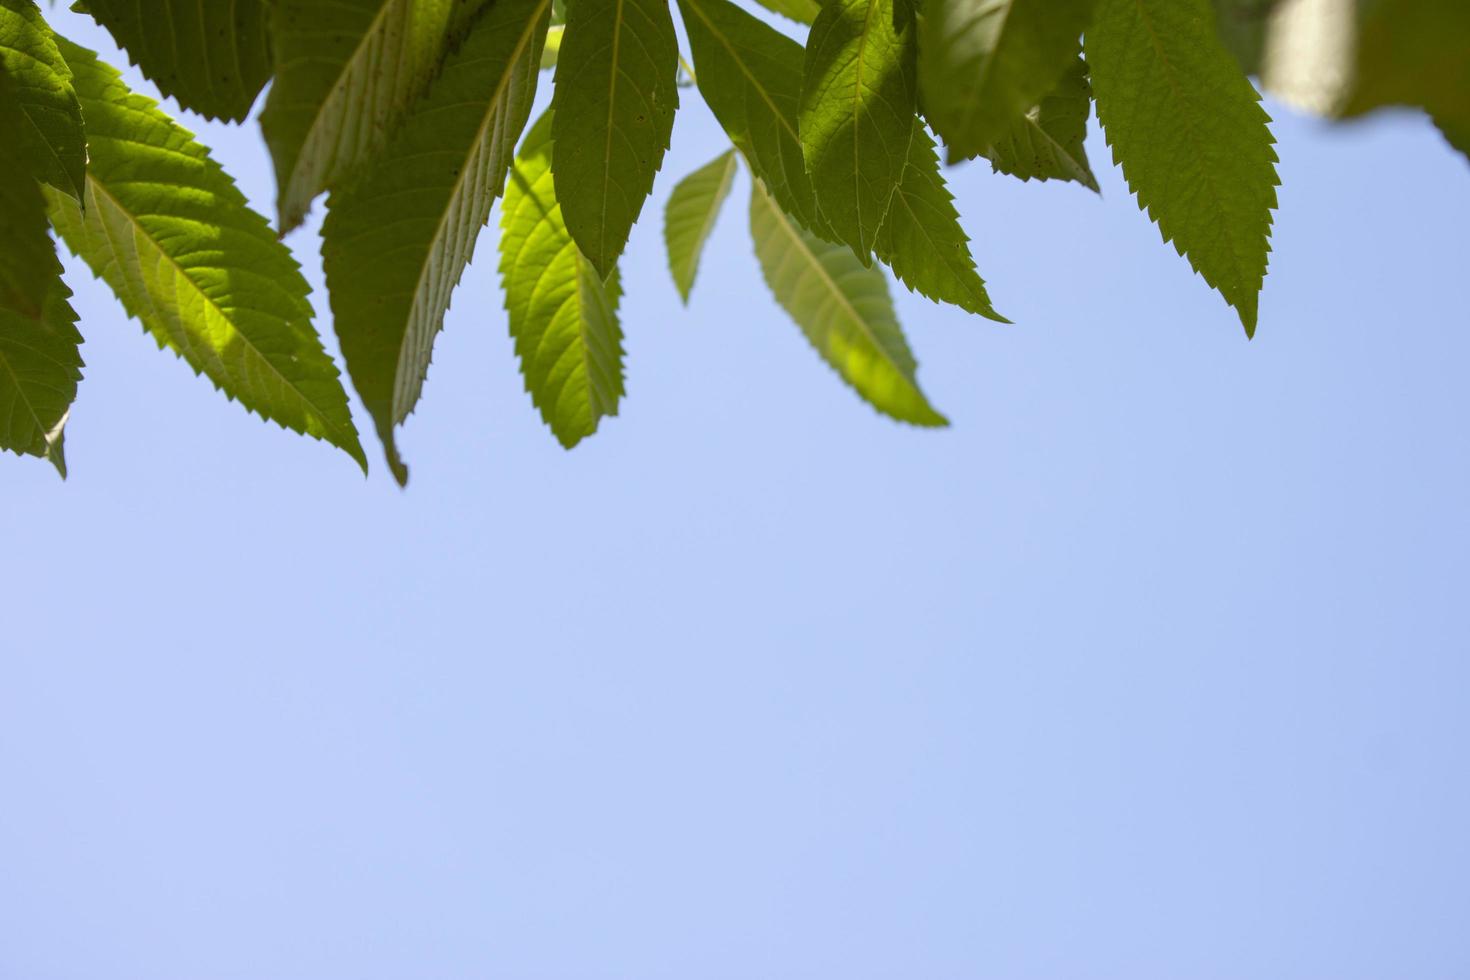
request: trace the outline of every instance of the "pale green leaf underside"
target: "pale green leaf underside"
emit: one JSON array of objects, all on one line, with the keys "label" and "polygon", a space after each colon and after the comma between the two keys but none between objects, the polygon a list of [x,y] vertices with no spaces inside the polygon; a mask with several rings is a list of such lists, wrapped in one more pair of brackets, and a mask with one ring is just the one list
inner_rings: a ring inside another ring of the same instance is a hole
[{"label": "pale green leaf underside", "polygon": [[649,193],[669,143],[678,97],[678,44],[667,0],[576,0],[568,7],[568,22],[555,77],[553,137],[558,147],[559,198],[567,227],[582,253],[606,277],[622,252]]},{"label": "pale green leaf underside", "polygon": [[[7,308],[31,318],[40,317],[60,271],[46,216],[45,198],[34,176],[29,157],[15,140],[0,138],[0,309]],[[6,72],[0,68],[0,134],[14,133],[27,123],[13,99],[13,91]]]},{"label": "pale green leaf underside", "polygon": [[70,73],[47,24],[32,0],[0,0],[0,68],[8,76],[10,91],[21,114],[15,132],[0,134],[0,140],[15,141],[37,178],[79,199],[83,191],[86,166],[86,141],[80,106],[72,87]]},{"label": "pale green leaf underside", "polygon": [[1027,180],[1065,180],[1079,183],[1095,192],[1099,189],[1087,158],[1084,144],[1091,105],[1091,91],[1086,64],[1079,57],[1064,75],[1058,86],[1035,107],[1015,121],[1005,133],[991,145],[987,153],[994,170]]},{"label": "pale green leaf underside", "polygon": [[798,126],[804,58],[803,46],[726,0],[679,0],[695,64],[698,87],[710,109],[749,165],[784,209],[808,229],[826,237],[835,237],[818,212],[811,179],[807,174]]},{"label": "pale green leaf underside", "polygon": [[694,283],[704,246],[731,188],[738,166],[736,151],[730,150],[690,174],[676,186],[666,205],[664,231],[670,269],[682,300],[687,304]]},{"label": "pale green leaf underside", "polygon": [[925,7],[921,41],[920,76],[926,117],[948,147],[950,161],[981,155],[1054,88],[1075,59],[1078,38],[1086,26],[1094,0],[931,0]]},{"label": "pale green leaf underside", "polygon": [[995,312],[967,245],[969,241],[942,176],[935,144],[922,127],[916,127],[904,179],[895,193],[876,243],[876,253],[906,286],[937,302],[949,303],[998,322],[1010,322]]},{"label": "pale green leaf underside", "polygon": [[500,195],[536,90],[542,42],[549,20],[550,0],[496,0],[447,64],[427,96],[415,107],[390,145],[361,176],[331,196],[323,231],[323,257],[337,334],[354,385],[374,419],[394,474],[403,483],[408,474],[396,451],[393,433],[416,406],[430,362],[434,340],[495,199]]},{"label": "pale green leaf underside", "polygon": [[267,0],[86,0],[89,13],[108,29],[130,58],[165,95],[174,97],[181,106],[209,117],[243,121],[273,70],[267,33]]},{"label": "pale green leaf underside", "polygon": [[879,267],[864,267],[846,246],[822,241],[804,230],[785,213],[758,181],[753,181],[749,220],[755,249],[765,279],[778,303],[791,315],[816,350],[850,386],[878,410],[894,418],[920,426],[945,426],[948,421],[931,407],[915,380],[917,366],[894,312],[885,276]]},{"label": "pale green leaf underside", "polygon": [[52,256],[55,272],[48,281],[50,286],[43,317],[35,320],[0,307],[0,449],[49,460],[65,478],[66,470],[63,449],[63,431],[84,365],[78,349],[82,339],[75,327],[76,316],[67,301],[71,294],[59,278],[60,266]]},{"label": "pale green leaf underside", "polygon": [[816,0],[759,0],[762,6],[797,22],[809,25],[813,23],[821,9],[821,4]]},{"label": "pale green leaf underside", "polygon": [[276,169],[280,228],[286,232],[300,224],[316,195],[330,188],[383,147],[393,128],[433,79],[459,26],[467,26],[464,2],[446,0],[275,0],[270,20],[277,70],[260,122]]},{"label": "pale green leaf underside", "polygon": [[146,98],[129,92],[113,69],[97,61],[93,53],[62,42],[88,122],[91,159],[88,173],[85,214],[70,200],[51,192],[51,218],[70,248],[110,285],[130,314],[138,318],[162,345],[167,345],[244,407],[286,427],[331,442],[366,466],[336,368],[312,326],[308,286],[292,256],[204,148]]},{"label": "pale green leaf underside", "polygon": [[863,264],[871,263],[870,255],[890,202],[906,168],[917,108],[914,30],[907,9],[908,0],[828,0],[811,28],[806,51],[799,125],[804,156],[816,193],[818,208],[838,239],[850,245]]},{"label": "pale green leaf underside", "polygon": [[1260,289],[1266,272],[1269,235],[1278,182],[1268,118],[1252,85],[1218,38],[1209,0],[1102,0],[1085,42],[1099,118],[1112,151],[1139,203],[1159,225],[1161,233],[1238,312],[1248,334],[1254,333]]},{"label": "pale green leaf underside", "polygon": [[526,387],[542,417],[562,445],[568,449],[596,431],[602,417],[616,415],[623,392],[622,335],[616,313],[620,293],[616,269],[606,284],[572,239],[564,224],[553,175],[552,115],[547,112],[532,126],[512,167],[503,202],[500,269],[511,331]]}]

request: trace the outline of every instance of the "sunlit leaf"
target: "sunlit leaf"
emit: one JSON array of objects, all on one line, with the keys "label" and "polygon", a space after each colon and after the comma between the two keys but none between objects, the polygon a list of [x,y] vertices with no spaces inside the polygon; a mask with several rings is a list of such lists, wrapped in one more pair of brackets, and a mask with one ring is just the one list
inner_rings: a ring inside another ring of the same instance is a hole
[{"label": "sunlit leaf", "polygon": [[71,82],[71,74],[51,32],[33,0],[0,0],[0,69],[8,75],[10,91],[20,115],[10,123],[17,128],[0,135],[7,142],[14,141],[37,178],[79,199],[83,191],[86,166],[86,140],[80,106]]},{"label": "sunlit leaf", "polygon": [[689,175],[675,187],[666,205],[664,230],[670,268],[681,298],[687,304],[705,244],[731,188],[738,166],[736,151],[730,150]]}]

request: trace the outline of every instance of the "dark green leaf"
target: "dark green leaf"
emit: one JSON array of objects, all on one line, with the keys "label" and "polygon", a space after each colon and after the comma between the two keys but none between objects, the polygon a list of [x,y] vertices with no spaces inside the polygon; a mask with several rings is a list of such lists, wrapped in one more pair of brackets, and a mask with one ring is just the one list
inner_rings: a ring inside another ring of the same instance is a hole
[{"label": "dark green leaf", "polygon": [[552,116],[547,112],[528,132],[510,174],[502,210],[501,271],[511,332],[528,393],[562,446],[570,448],[597,430],[601,417],[616,415],[623,388],[621,333],[616,314],[620,292],[616,268],[606,282],[581,252],[565,226],[552,171]]},{"label": "dark green leaf", "polygon": [[982,279],[977,273],[959,217],[942,176],[934,143],[922,127],[917,127],[910,149],[910,160],[903,180],[894,196],[876,244],[877,254],[909,288],[937,302],[951,303],[963,309],[1000,322],[1008,322],[993,309]]},{"label": "dark green leaf", "polygon": [[[30,318],[40,317],[59,270],[46,216],[45,199],[32,171],[29,159],[16,141],[0,138],[0,308],[7,308]],[[6,72],[0,68],[0,134],[16,133],[26,124],[17,104]]]},{"label": "dark green leaf", "polygon": [[74,325],[77,317],[67,301],[71,294],[60,279],[60,265],[52,255],[52,273],[46,280],[50,288],[42,318],[32,319],[0,307],[0,449],[45,458],[65,477],[66,467],[63,449],[63,431],[84,365],[78,350],[82,340]]},{"label": "dark green leaf", "polygon": [[1131,189],[1159,226],[1163,238],[1189,259],[1191,266],[1237,310],[1248,335],[1254,333],[1259,293],[1267,267],[1268,239],[1278,182],[1268,118],[1253,87],[1218,39],[1209,0],[1100,0],[1096,20],[1085,41],[1100,121]]},{"label": "dark green leaf", "polygon": [[929,0],[924,7],[920,72],[926,117],[947,145],[951,161],[985,153],[993,143],[1004,138],[1021,118],[1055,88],[1075,59],[1079,35],[1087,27],[1093,0]]},{"label": "dark green leaf", "polygon": [[604,277],[610,274],[649,193],[669,143],[678,97],[678,43],[666,0],[575,0],[569,7],[565,36],[555,78],[553,138],[558,147],[559,198],[567,227],[583,253]]},{"label": "dark green leaf", "polygon": [[894,312],[883,272],[878,267],[864,267],[846,246],[822,241],[804,230],[783,211],[758,180],[753,180],[750,214],[751,234],[764,277],[778,303],[791,315],[815,349],[841,377],[878,410],[894,418],[922,426],[945,426],[948,421],[931,407],[915,380],[917,366]]},{"label": "dark green leaf", "polygon": [[414,410],[430,363],[433,343],[495,198],[501,193],[518,137],[527,120],[537,85],[542,41],[547,28],[551,0],[496,0],[404,123],[396,138],[367,171],[332,196],[323,230],[323,257],[337,333],[353,383],[374,419],[394,474],[402,484],[408,476],[395,448],[394,429]]},{"label": "dark green leaf", "polygon": [[229,396],[264,418],[339,446],[366,467],[337,371],[311,324],[310,290],[294,259],[206,150],[148,99],[130,92],[114,71],[90,52],[62,41],[88,123],[91,154],[84,215],[73,201],[51,192],[51,218],[72,251],[87,262],[162,345],[170,347]]},{"label": "dark green leaf", "polygon": [[849,244],[864,265],[871,263],[870,254],[896,188],[903,176],[916,123],[917,99],[914,32],[906,0],[828,0],[812,27],[806,53],[799,127],[807,169],[812,177],[818,208],[839,239]]},{"label": "dark green leaf", "polygon": [[83,192],[87,157],[85,134],[80,106],[71,83],[71,76],[50,29],[32,0],[0,0],[0,69],[7,73],[13,98],[20,111],[17,130],[0,138],[15,140],[37,178],[79,199]]},{"label": "dark green leaf", "polygon": [[1004,135],[992,144],[987,154],[995,170],[1028,180],[1033,179],[1045,180],[1054,179],[1075,181],[1096,192],[1099,190],[1085,151],[1084,143],[1092,96],[1086,64],[1079,57],[1054,90],[1035,107],[1015,121]]},{"label": "dark green leaf", "polygon": [[128,53],[131,61],[166,95],[176,98],[180,105],[209,117],[239,121],[245,118],[272,71],[266,24],[267,0],[146,0],[87,0],[88,11]]},{"label": "dark green leaf", "polygon": [[704,246],[732,185],[738,165],[736,151],[730,150],[689,175],[676,186],[667,203],[665,213],[665,238],[671,272],[683,301],[687,304],[697,271]]}]

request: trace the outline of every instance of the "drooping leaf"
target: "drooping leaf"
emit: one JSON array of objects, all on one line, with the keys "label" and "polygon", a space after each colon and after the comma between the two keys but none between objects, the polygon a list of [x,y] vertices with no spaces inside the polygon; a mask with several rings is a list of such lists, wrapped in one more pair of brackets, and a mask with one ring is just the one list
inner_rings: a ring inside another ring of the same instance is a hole
[{"label": "drooping leaf", "polygon": [[[59,270],[46,216],[45,199],[35,178],[28,158],[16,141],[0,138],[0,309],[9,309],[33,319],[40,317]],[[18,133],[25,124],[6,72],[0,68],[0,134]]]},{"label": "drooping leaf", "polygon": [[995,312],[967,245],[969,241],[942,176],[936,148],[928,133],[918,126],[910,146],[910,158],[903,180],[895,193],[876,243],[876,255],[893,269],[895,275],[911,289],[935,301],[949,303],[998,322],[1010,322]]},{"label": "drooping leaf", "polygon": [[916,47],[908,0],[828,0],[811,28],[806,52],[799,129],[808,172],[812,175],[819,210],[841,241],[848,243],[865,266],[871,262],[870,254],[893,195],[906,168],[918,104],[915,61]]},{"label": "drooping leaf", "polygon": [[782,15],[794,21],[808,25],[812,24],[821,10],[821,4],[816,0],[759,0],[761,5],[774,12]]},{"label": "drooping leaf", "polygon": [[130,58],[163,93],[176,99],[183,107],[212,118],[243,121],[272,72],[267,32],[267,0],[147,0],[87,0],[88,13],[108,30]]},{"label": "drooping leaf", "polygon": [[951,161],[983,154],[1058,85],[1063,75],[1074,63],[1078,40],[1090,17],[1093,0],[932,0],[925,4],[921,40],[920,77],[926,117],[948,147]]},{"label": "drooping leaf", "polygon": [[260,122],[276,168],[280,228],[283,233],[299,225],[315,197],[383,148],[399,121],[436,75],[446,53],[482,2],[459,0],[273,0],[271,30],[277,70]]},{"label": "drooping leaf", "polygon": [[32,319],[0,306],[0,449],[48,459],[63,477],[67,476],[63,447],[63,431],[84,365],[78,349],[83,340],[75,327],[76,315],[67,301],[71,294],[60,279],[60,265],[52,255],[53,272],[47,279],[49,290],[42,318]]},{"label": "drooping leaf", "polygon": [[679,0],[696,68],[698,87],[717,120],[782,207],[808,229],[824,237],[836,237],[818,212],[811,180],[806,171],[798,125],[804,55],[802,46],[726,0]]},{"label": "drooping leaf", "polygon": [[565,38],[555,77],[553,138],[559,148],[556,169],[560,177],[559,197],[565,223],[584,256],[606,277],[622,252],[667,151],[678,101],[678,42],[666,0],[577,0],[569,5]]},{"label": "drooping leaf", "polygon": [[666,205],[664,233],[671,271],[682,300],[687,304],[705,244],[731,188],[738,166],[736,152],[732,149],[690,174],[676,186]]},{"label": "drooping leaf", "polygon": [[785,213],[758,181],[753,180],[750,214],[751,233],[763,275],[778,303],[791,315],[818,353],[869,403],[890,417],[922,426],[945,426],[948,421],[931,407],[915,380],[917,366],[894,312],[883,272],[878,267],[864,267],[846,246],[822,241],[803,229]]},{"label": "drooping leaf", "polygon": [[68,69],[52,33],[33,0],[0,0],[0,69],[8,75],[11,93],[20,113],[15,131],[0,135],[6,142],[15,141],[37,178],[79,199],[83,191],[86,166],[86,139],[81,112]]},{"label": "drooping leaf", "polygon": [[500,267],[510,328],[528,393],[555,436],[568,450],[597,430],[601,417],[616,415],[623,392],[622,335],[616,314],[620,291],[616,268],[606,282],[581,252],[565,226],[553,176],[553,116],[548,111],[530,128],[511,170],[503,204]]},{"label": "drooping leaf", "polygon": [[206,150],[149,99],[130,92],[114,69],[98,61],[92,52],[61,41],[88,123],[90,155],[84,214],[73,201],[50,192],[50,217],[71,250],[113,289],[129,313],[139,319],[162,347],[167,345],[244,407],[293,430],[333,443],[366,467],[336,368],[312,326],[309,287],[291,255]]},{"label": "drooping leaf", "polygon": [[338,338],[354,385],[374,419],[394,474],[403,483],[408,474],[396,451],[393,433],[416,406],[430,361],[433,343],[492,205],[501,192],[537,87],[542,40],[547,30],[550,0],[496,0],[449,61],[428,95],[412,111],[392,143],[362,175],[331,196],[323,231],[323,258]]},{"label": "drooping leaf", "polygon": [[1278,183],[1269,120],[1252,85],[1218,39],[1208,0],[1100,0],[1095,20],[1085,44],[1100,121],[1131,189],[1159,226],[1161,233],[1238,312],[1248,335],[1254,332],[1259,294],[1267,264],[1269,234]]},{"label": "drooping leaf", "polygon": [[1079,57],[1054,89],[1038,105],[1015,121],[1006,132],[992,144],[987,154],[995,170],[1025,179],[1047,180],[1054,179],[1074,181],[1098,193],[1099,189],[1087,158],[1084,143],[1092,99],[1092,93],[1086,64]]}]

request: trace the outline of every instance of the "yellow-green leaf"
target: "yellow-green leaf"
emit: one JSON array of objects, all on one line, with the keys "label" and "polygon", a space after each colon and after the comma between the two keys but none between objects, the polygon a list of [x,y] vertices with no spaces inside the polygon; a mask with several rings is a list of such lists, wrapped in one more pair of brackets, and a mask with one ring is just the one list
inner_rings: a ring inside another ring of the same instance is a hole
[{"label": "yellow-green leaf", "polygon": [[665,238],[671,272],[682,300],[687,304],[705,244],[731,188],[738,166],[736,152],[732,149],[690,174],[676,186],[667,203],[665,213]]}]

